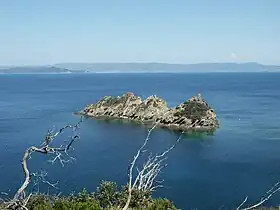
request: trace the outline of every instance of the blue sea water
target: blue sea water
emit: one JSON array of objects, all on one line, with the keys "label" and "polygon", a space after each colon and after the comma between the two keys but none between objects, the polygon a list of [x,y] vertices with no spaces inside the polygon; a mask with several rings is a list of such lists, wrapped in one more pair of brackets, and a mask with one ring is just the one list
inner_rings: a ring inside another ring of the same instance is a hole
[{"label": "blue sea water", "polygon": [[[74,123],[80,119],[71,113],[81,110],[86,104],[93,103],[105,95],[119,95],[129,91],[133,92],[143,97],[155,94],[166,99],[170,106],[174,106],[200,92],[216,111],[221,125],[215,134],[206,136],[185,136],[170,154],[167,161],[168,165],[161,176],[165,181],[164,187],[155,192],[154,196],[170,198],[180,209],[233,209],[237,206],[248,196],[248,203],[256,203],[270,187],[280,180],[279,154],[280,142],[280,73],[204,73],[202,74],[106,74],[0,75],[0,191],[12,194],[24,179],[20,163],[25,148],[33,144],[39,145],[42,141],[47,130],[54,126],[59,127],[69,123]],[[85,120],[79,131],[81,138],[75,145],[75,150],[69,153],[77,160],[62,167],[58,162],[53,165],[47,161],[50,157],[44,157],[34,154],[30,162],[30,171],[35,172],[42,170],[48,170],[48,181],[59,181],[59,190],[50,189],[51,193],[68,193],[86,188],[93,191],[102,180],[112,180],[124,185],[127,180],[127,170],[130,161],[147,134],[147,129],[141,125],[114,123],[92,120]],[[149,144],[149,149],[154,152],[160,152],[174,143],[179,135],[162,129],[157,129],[152,134]],[[280,194],[276,194],[266,205],[279,204]],[[49,190],[42,186],[40,190]]]}]

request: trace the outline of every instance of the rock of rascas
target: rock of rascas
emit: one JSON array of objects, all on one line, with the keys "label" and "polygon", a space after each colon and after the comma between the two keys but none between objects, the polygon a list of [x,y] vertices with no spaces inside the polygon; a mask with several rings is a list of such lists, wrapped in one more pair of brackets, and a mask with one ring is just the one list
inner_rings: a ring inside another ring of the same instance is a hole
[{"label": "rock of rascas", "polygon": [[180,104],[174,108],[169,108],[167,102],[161,98],[156,96],[150,96],[146,99],[143,100],[132,93],[127,93],[123,95],[115,97],[110,96],[106,96],[94,104],[91,104],[85,107],[80,113],[86,116],[102,119],[126,119],[147,124],[152,124],[157,123],[159,126],[168,128],[172,130],[186,131],[191,130],[214,130],[219,127],[219,124],[215,112],[205,100],[199,94]]}]

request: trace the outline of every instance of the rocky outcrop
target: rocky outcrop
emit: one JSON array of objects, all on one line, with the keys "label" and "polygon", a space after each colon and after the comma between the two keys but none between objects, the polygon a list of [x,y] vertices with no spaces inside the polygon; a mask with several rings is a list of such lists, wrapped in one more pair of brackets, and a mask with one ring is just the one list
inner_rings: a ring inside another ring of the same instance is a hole
[{"label": "rocky outcrop", "polygon": [[104,119],[126,119],[147,124],[152,124],[157,123],[159,126],[168,128],[172,130],[186,131],[191,130],[214,130],[219,127],[219,124],[215,112],[205,100],[199,94],[180,104],[174,108],[169,108],[167,102],[161,98],[156,96],[150,96],[146,99],[143,100],[132,93],[127,93],[123,95],[115,97],[109,96],[104,97],[96,103],[87,106],[79,113],[86,116]]}]

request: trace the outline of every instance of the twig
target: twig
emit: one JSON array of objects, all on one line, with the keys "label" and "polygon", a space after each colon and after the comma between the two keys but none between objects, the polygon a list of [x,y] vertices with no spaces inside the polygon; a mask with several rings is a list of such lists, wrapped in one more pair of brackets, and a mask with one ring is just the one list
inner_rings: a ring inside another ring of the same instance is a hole
[{"label": "twig", "polygon": [[[31,192],[26,198],[26,190],[30,183],[32,177],[36,177],[35,186],[38,185],[39,190],[39,181],[47,184],[52,187],[56,188],[57,183],[54,184],[46,180],[45,178],[47,174],[46,172],[41,172],[40,174],[36,173],[30,173],[27,164],[27,160],[31,159],[31,154],[35,152],[46,155],[51,154],[55,155],[53,162],[58,159],[63,167],[65,163],[70,161],[62,158],[63,154],[68,155],[67,151],[70,149],[75,140],[80,139],[76,132],[80,125],[83,120],[82,116],[80,120],[76,125],[67,125],[59,129],[56,133],[54,129],[49,129],[42,143],[39,147],[33,146],[29,147],[25,152],[23,156],[22,163],[22,168],[25,175],[25,179],[23,183],[19,188],[10,202],[8,202],[7,208],[12,209],[27,209],[26,206],[32,194]],[[55,147],[51,146],[54,141],[56,137],[63,133],[67,129],[72,129],[73,134],[70,138],[69,142],[65,145],[60,145],[59,147]]]},{"label": "twig", "polygon": [[265,195],[261,198],[259,202],[251,206],[244,208],[240,209],[247,201],[248,197],[246,197],[242,203],[238,206],[237,210],[248,210],[253,209],[260,206],[267,201],[276,193],[279,191],[280,191],[280,182],[277,182],[274,186],[267,191]]},{"label": "twig", "polygon": [[[148,160],[144,163],[142,169],[140,169],[136,166],[135,165],[141,153],[146,152],[145,148],[150,138],[151,132],[156,128],[157,124],[155,124],[149,131],[145,140],[143,144],[138,150],[131,163],[129,171],[128,194],[127,200],[125,205],[122,210],[128,210],[131,199],[133,190],[136,189],[144,191],[154,191],[156,188],[163,187],[162,182],[157,182],[156,180],[157,176],[161,173],[162,169],[167,166],[162,164],[167,158],[167,154],[175,147],[180,140],[183,134],[183,132],[173,145],[159,155],[152,156],[152,154],[148,155]],[[132,184],[133,176],[133,172],[135,166],[138,173],[133,183]],[[154,182],[159,183],[159,184],[154,186]]]}]

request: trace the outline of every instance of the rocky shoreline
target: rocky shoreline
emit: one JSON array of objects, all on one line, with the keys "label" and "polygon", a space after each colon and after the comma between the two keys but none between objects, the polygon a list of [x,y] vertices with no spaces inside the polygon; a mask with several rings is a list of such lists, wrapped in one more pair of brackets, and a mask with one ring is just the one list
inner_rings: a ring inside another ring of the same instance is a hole
[{"label": "rocky shoreline", "polygon": [[97,119],[105,119],[110,120],[117,119],[124,120],[124,119],[145,124],[156,124],[160,127],[164,127],[173,130],[183,131],[198,130],[206,131],[215,130],[219,127],[219,124],[215,110],[204,100],[200,94],[199,94],[180,104],[173,108],[168,107],[167,102],[158,96],[150,96],[145,99],[141,99],[141,97],[137,96],[130,92],[129,92],[117,97],[109,96],[105,96],[94,104],[90,104],[77,114],[80,114]]}]

